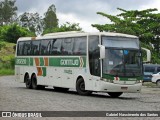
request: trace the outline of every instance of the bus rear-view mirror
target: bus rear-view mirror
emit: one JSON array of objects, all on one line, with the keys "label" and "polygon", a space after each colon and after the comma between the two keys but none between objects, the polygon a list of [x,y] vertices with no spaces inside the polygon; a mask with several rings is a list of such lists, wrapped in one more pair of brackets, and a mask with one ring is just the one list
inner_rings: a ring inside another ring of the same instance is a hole
[{"label": "bus rear-view mirror", "polygon": [[100,59],[104,59],[105,57],[105,46],[101,45],[98,45],[100,49]]}]

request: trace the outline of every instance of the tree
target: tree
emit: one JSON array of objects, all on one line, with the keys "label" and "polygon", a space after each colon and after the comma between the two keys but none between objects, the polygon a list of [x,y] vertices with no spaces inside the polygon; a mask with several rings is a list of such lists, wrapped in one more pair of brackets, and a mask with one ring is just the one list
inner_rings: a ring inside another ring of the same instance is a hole
[{"label": "tree", "polygon": [[82,31],[82,28],[80,28],[79,23],[73,23],[65,22],[67,23],[63,24],[59,27],[57,27],[47,31],[46,29],[44,32],[44,34],[48,33],[61,32],[74,31]]},{"label": "tree", "polygon": [[1,27],[2,25],[6,25],[12,23],[13,22],[16,15],[17,7],[15,6],[15,2],[17,1],[14,0],[3,0],[5,1],[1,1],[0,4],[0,12],[1,10],[0,15],[0,23]]},{"label": "tree", "polygon": [[[137,10],[129,10],[129,11],[119,8],[117,9],[123,12],[122,13],[115,16],[113,15],[106,14],[101,12],[97,12],[97,14],[104,16],[111,20],[111,23],[109,24],[102,25],[96,24],[92,24],[92,26],[97,28],[99,31],[116,32],[130,34],[138,36],[141,42],[142,42],[145,44],[153,44],[155,49],[154,50],[152,49],[153,56],[157,56],[157,60],[158,59],[158,55],[160,52],[160,13],[154,13],[158,10],[156,9],[148,9],[139,11]],[[155,57],[154,57],[153,61],[156,62]]]},{"label": "tree", "polygon": [[33,36],[33,34],[25,28],[21,27],[16,24],[11,24],[13,25],[6,25],[0,28],[2,29],[0,31],[1,31],[0,38],[1,41],[5,41],[13,43],[16,43],[18,38],[21,37],[29,36]]},{"label": "tree", "polygon": [[59,27],[58,26],[58,19],[57,18],[55,5],[52,4],[48,9],[46,13],[43,15],[45,16],[44,19],[45,31],[47,28],[47,31],[51,30],[51,29]]},{"label": "tree", "polygon": [[18,21],[17,19],[19,25],[26,28],[30,31],[36,34],[36,36],[38,36],[42,34],[43,32],[44,27],[44,23],[42,17],[37,13],[28,13],[26,12],[24,13],[18,17]]}]

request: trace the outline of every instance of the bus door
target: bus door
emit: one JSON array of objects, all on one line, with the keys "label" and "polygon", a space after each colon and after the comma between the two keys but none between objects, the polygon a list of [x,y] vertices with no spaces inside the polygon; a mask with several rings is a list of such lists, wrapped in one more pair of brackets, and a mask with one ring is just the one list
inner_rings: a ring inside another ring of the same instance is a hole
[{"label": "bus door", "polygon": [[93,80],[92,83],[93,85],[91,86],[96,86],[93,84],[97,82],[96,81],[100,78],[101,71],[100,64],[100,58],[99,60],[100,56],[100,53],[98,45],[99,43],[99,36],[90,36],[89,39],[89,63],[90,73],[91,75],[89,79],[92,80]]}]

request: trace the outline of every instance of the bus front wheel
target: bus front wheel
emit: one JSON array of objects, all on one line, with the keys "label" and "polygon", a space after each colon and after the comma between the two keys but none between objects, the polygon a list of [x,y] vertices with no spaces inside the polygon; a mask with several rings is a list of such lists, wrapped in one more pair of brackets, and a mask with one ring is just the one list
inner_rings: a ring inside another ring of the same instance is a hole
[{"label": "bus front wheel", "polygon": [[123,94],[123,92],[108,92],[108,93],[112,98],[116,98]]},{"label": "bus front wheel", "polygon": [[76,84],[76,89],[78,93],[78,94],[83,95],[88,95],[92,93],[93,92],[85,90],[85,83],[83,79],[84,78],[79,78]]}]

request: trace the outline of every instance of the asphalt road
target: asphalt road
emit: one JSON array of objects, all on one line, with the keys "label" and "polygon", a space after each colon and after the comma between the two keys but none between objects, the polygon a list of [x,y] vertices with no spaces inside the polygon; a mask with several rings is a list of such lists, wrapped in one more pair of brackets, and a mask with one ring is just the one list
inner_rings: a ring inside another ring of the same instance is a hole
[{"label": "asphalt road", "polygon": [[58,92],[53,89],[54,88],[48,87],[44,89],[46,90],[37,90],[29,89],[25,88],[25,84],[16,82],[14,76],[2,76],[4,77],[0,77],[0,111],[160,111],[160,88],[151,88],[143,87],[141,93],[125,93],[118,98],[110,98],[109,94],[103,93],[93,93],[92,95],[88,96],[81,96],[77,94],[75,90],[70,90],[67,92]]}]

